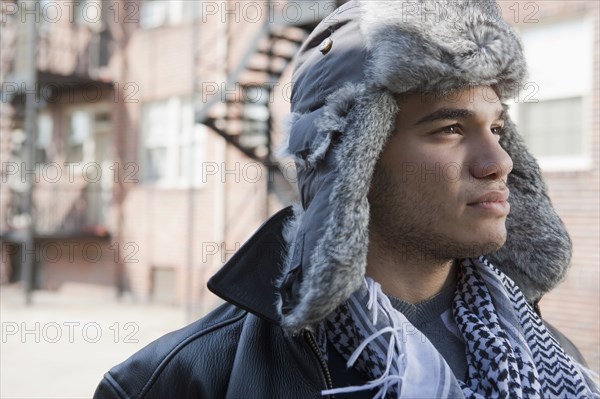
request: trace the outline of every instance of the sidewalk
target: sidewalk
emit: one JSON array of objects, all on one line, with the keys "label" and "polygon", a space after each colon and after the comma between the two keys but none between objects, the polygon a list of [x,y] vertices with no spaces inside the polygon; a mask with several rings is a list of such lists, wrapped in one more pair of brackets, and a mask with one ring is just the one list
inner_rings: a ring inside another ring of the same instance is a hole
[{"label": "sidewalk", "polygon": [[127,299],[117,301],[113,290],[101,287],[84,285],[69,285],[57,292],[35,291],[32,306],[24,306],[22,290],[15,286],[0,286],[0,320],[2,333],[0,343],[0,399],[24,398],[91,398],[95,388],[106,371],[158,337],[187,324],[184,308],[153,304],[139,304]]}]

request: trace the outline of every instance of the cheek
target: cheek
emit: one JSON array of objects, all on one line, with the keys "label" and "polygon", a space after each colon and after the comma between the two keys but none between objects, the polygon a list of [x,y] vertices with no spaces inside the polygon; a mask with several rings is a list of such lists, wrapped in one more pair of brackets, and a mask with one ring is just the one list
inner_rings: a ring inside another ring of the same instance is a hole
[{"label": "cheek", "polygon": [[423,190],[440,202],[447,205],[454,206],[461,197],[461,189],[464,185],[465,177],[468,172],[465,168],[460,155],[456,149],[450,149],[443,151],[436,147],[435,151],[422,151],[418,154],[421,160],[418,168],[419,182],[422,186]]},{"label": "cheek", "polygon": [[390,157],[390,161],[399,164],[403,164],[405,169],[410,166],[414,169],[420,169],[425,173],[433,174],[434,172],[441,173],[449,170],[464,169],[459,165],[463,165],[465,161],[465,155],[463,150],[460,146],[440,145],[436,145],[428,143],[418,143],[420,144],[407,145],[395,153],[393,158]]},{"label": "cheek", "polygon": [[449,182],[444,179],[442,174],[435,170],[433,164],[430,169],[423,167],[418,169],[402,186],[402,191],[406,194],[402,196],[405,199],[402,205],[420,218],[425,220],[429,223],[433,222],[436,224],[455,223],[456,219],[461,214],[460,205],[457,199],[459,198],[458,184]]},{"label": "cheek", "polygon": [[439,145],[430,145],[422,142],[416,143],[407,140],[401,143],[397,142],[384,154],[382,160],[396,186],[402,193],[401,198],[409,205],[422,210],[430,209],[435,212],[446,214],[459,206],[459,200],[461,196],[461,184],[465,177],[465,169],[463,165],[460,148],[443,148]]},{"label": "cheek", "polygon": [[404,165],[402,177],[405,185],[413,192],[424,198],[428,202],[436,202],[452,204],[461,198],[461,188],[464,177],[463,168],[457,162],[442,160],[438,158],[434,161],[425,162],[423,159],[420,163],[411,163]]}]

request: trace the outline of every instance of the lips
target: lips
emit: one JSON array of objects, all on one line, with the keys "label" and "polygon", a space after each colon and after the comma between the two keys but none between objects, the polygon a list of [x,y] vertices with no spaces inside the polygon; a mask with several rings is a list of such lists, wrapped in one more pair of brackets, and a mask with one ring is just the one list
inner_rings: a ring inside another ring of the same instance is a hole
[{"label": "lips", "polygon": [[485,194],[481,196],[473,201],[468,203],[467,205],[474,205],[489,202],[506,202],[509,196],[509,191],[507,188],[506,190],[496,191],[492,191]]},{"label": "lips", "polygon": [[509,191],[507,188],[506,190],[494,191],[489,192],[466,204],[469,208],[496,215],[505,216],[510,212],[510,205],[507,201],[509,195]]}]

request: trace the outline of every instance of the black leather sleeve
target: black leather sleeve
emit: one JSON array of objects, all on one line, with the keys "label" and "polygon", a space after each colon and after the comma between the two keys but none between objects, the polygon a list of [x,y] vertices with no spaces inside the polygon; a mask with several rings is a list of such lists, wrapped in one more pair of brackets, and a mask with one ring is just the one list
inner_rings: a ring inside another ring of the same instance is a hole
[{"label": "black leather sleeve", "polygon": [[107,372],[95,391],[93,399],[141,399],[176,398],[180,399],[191,398],[220,398],[225,397],[230,374],[230,368],[233,363],[239,334],[246,312],[228,304],[224,304],[204,318],[184,328],[161,337]]}]

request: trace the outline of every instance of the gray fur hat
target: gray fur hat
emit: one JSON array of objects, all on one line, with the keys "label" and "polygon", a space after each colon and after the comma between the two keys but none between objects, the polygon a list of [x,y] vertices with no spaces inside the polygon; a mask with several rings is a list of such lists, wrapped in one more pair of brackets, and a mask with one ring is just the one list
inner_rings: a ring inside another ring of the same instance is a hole
[{"label": "gray fur hat", "polygon": [[[279,309],[283,327],[292,331],[311,326],[325,317],[358,289],[365,275],[368,241],[369,207],[367,197],[375,164],[394,127],[399,108],[394,95],[407,92],[439,92],[479,85],[494,86],[501,101],[511,98],[523,84],[526,77],[526,66],[521,42],[512,28],[502,19],[500,9],[493,0],[403,1],[367,1],[347,2],[319,24],[304,43],[295,60],[294,83],[287,152],[295,158],[301,202],[294,209],[294,217],[284,231],[288,251],[278,286],[280,294]],[[552,207],[537,163],[527,150],[513,123],[507,118],[500,143],[512,158],[514,166],[508,184],[511,194],[511,211],[506,222],[508,237],[502,249],[487,257],[518,283],[530,302],[535,303],[564,277],[571,258],[571,242],[563,224]]]}]

